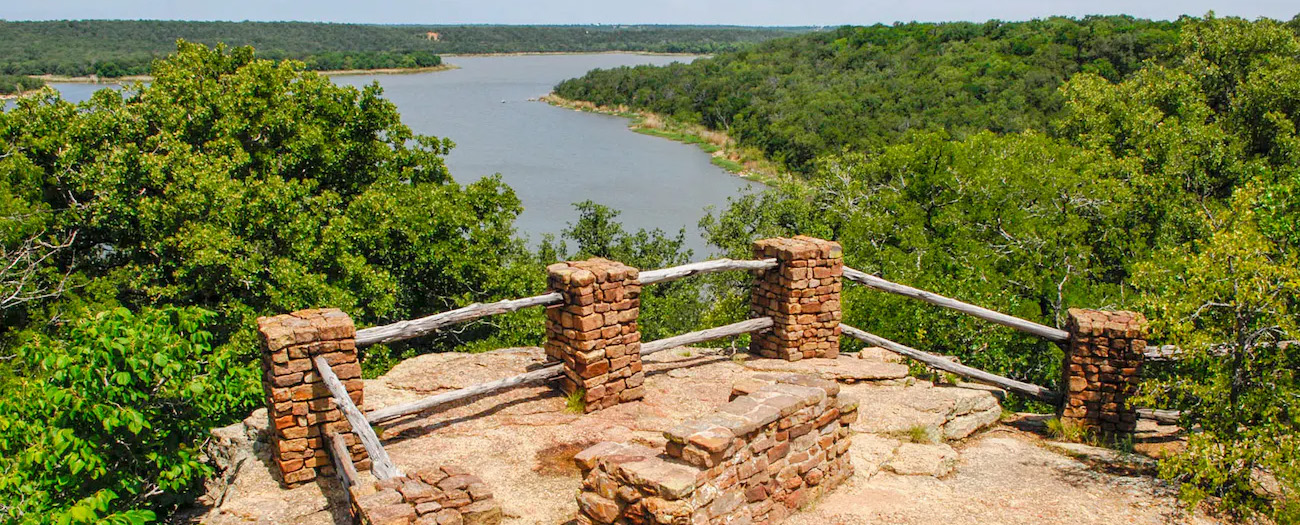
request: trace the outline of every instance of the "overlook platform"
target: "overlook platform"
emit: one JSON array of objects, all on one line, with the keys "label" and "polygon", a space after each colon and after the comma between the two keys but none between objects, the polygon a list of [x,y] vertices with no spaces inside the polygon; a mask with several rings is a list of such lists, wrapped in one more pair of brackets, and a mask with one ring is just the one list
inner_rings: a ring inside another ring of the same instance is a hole
[{"label": "overlook platform", "polygon": [[[1001,423],[1000,391],[979,385],[937,386],[905,376],[908,368],[887,352],[867,352],[830,359],[809,359],[791,363],[713,349],[680,348],[645,356],[647,397],[581,416],[565,410],[565,397],[546,384],[521,388],[377,425],[396,465],[409,473],[438,465],[459,465],[475,471],[502,502],[503,523],[567,523],[578,510],[574,497],[583,483],[571,457],[593,444],[607,440],[662,448],[665,431],[683,421],[704,416],[728,401],[731,383],[771,373],[811,373],[840,382],[842,390],[860,401],[850,455],[855,470],[851,478],[786,523],[1043,523],[1196,522],[1179,512],[1172,491],[1142,475],[1109,474],[1079,456],[1079,450],[1054,449],[1039,436]],[[228,471],[210,489],[204,523],[351,524],[346,497],[332,476],[291,490],[279,486],[269,454],[265,411],[260,410],[243,423],[217,430],[211,453]],[[541,348],[520,348],[477,354],[432,354],[406,360],[378,379],[364,381],[366,405],[370,410],[399,405],[434,394],[523,373],[546,362]]]}]

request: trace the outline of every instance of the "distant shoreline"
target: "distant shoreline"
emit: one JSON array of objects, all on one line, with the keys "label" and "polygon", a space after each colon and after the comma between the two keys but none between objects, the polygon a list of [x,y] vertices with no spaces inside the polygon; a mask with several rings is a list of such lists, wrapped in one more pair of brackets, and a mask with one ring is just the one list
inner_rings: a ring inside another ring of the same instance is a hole
[{"label": "distant shoreline", "polygon": [[[446,71],[460,68],[454,64],[442,64],[437,66],[414,68],[387,68],[365,69],[329,70],[316,70],[311,72],[331,76],[379,75],[377,74],[390,75],[411,74]],[[152,75],[135,75],[119,77],[104,78],[88,76],[63,76],[46,74],[48,75],[28,75],[34,78],[41,79],[48,83],[116,84],[123,84],[135,82],[149,82],[153,80]]]},{"label": "distant shoreline", "polygon": [[7,100],[12,100],[16,99],[32,94],[36,93],[42,90],[44,86],[41,88],[34,89],[16,93],[4,94],[0,94],[0,101]]},{"label": "distant shoreline", "polygon": [[527,56],[572,55],[632,54],[633,55],[654,56],[677,56],[708,57],[712,55],[704,53],[683,53],[661,52],[637,51],[555,51],[553,52],[512,52],[490,53],[472,53],[438,54],[442,57],[494,57]]},{"label": "distant shoreline", "polygon": [[608,115],[627,119],[629,129],[637,133],[663,138],[698,147],[710,155],[711,163],[737,177],[768,186],[775,186],[794,180],[792,175],[766,158],[757,149],[740,146],[724,132],[710,130],[699,125],[685,124],[668,117],[651,112],[633,110],[624,106],[616,107],[599,106],[589,102],[572,100],[550,93],[534,100],[564,109]]},{"label": "distant shoreline", "polygon": [[[626,54],[649,56],[682,57],[693,57],[708,58],[710,54],[636,51],[596,51],[590,52],[575,51],[571,52],[531,52],[439,54],[440,57],[500,57],[523,56],[578,55]],[[332,70],[318,70],[314,72],[330,76],[388,75],[414,74],[454,70],[461,68],[454,64],[445,63],[437,66],[414,68],[388,68]],[[149,82],[153,80],[152,75],[135,75],[105,78],[90,76],[69,76],[46,74],[44,75],[26,75],[35,78],[41,79],[48,83],[115,84],[119,85],[136,82]],[[0,95],[0,100],[17,98],[40,90],[33,90],[18,94]]]}]

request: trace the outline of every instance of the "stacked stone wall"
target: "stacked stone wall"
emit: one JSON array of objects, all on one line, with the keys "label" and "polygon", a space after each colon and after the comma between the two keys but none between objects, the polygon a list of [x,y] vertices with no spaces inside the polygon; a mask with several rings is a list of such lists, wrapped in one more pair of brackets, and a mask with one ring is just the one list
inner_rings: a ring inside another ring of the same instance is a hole
[{"label": "stacked stone wall", "polygon": [[857,418],[857,402],[840,395],[837,383],[805,376],[763,376],[734,385],[733,399],[710,416],[682,424],[665,433],[668,443],[664,451],[606,441],[582,451],[573,459],[584,475],[583,489],[578,496],[578,523],[777,523],[853,474],[849,456],[849,425]]},{"label": "stacked stone wall", "polygon": [[1070,309],[1067,329],[1070,335],[1063,366],[1064,384],[1067,390],[1059,414],[1063,422],[1073,424],[1090,430],[1116,434],[1131,433],[1136,429],[1137,416],[1136,409],[1127,401],[1135,394],[1140,380],[1146,344],[1147,322],[1143,314],[1124,311],[1112,312],[1077,309]]},{"label": "stacked stone wall", "polygon": [[285,486],[296,486],[315,479],[318,474],[332,474],[334,469],[328,450],[327,435],[331,433],[343,434],[353,461],[360,470],[369,469],[370,461],[350,425],[335,407],[329,391],[315,370],[312,360],[318,356],[324,357],[346,388],[353,402],[359,407],[363,405],[363,386],[355,342],[355,329],[351,319],[338,309],[313,309],[257,319],[263,345],[263,384],[272,430],[272,455]]},{"label": "stacked stone wall", "polygon": [[486,484],[478,477],[459,467],[444,466],[424,470],[408,476],[354,486],[349,490],[353,515],[361,525],[462,525],[495,525],[502,521],[501,507]]},{"label": "stacked stone wall", "polygon": [[751,340],[751,352],[766,357],[791,361],[816,357],[834,358],[838,356],[841,315],[840,300],[843,270],[842,249],[838,243],[804,236],[757,240],[754,245],[754,256],[759,259],[775,258],[779,264],[776,268],[759,273],[752,295],[751,304],[751,317],[772,317],[774,324],[772,330],[754,334]]},{"label": "stacked stone wall", "polygon": [[547,357],[564,363],[564,376],[561,381],[561,389],[567,394],[582,391],[585,411],[590,412],[625,402],[641,399],[644,395],[644,376],[640,354],[641,344],[637,321],[639,313],[641,287],[638,269],[605,259],[595,258],[584,261],[558,263],[548,266],[548,284],[551,289],[563,293],[562,304],[546,308],[546,347]]}]

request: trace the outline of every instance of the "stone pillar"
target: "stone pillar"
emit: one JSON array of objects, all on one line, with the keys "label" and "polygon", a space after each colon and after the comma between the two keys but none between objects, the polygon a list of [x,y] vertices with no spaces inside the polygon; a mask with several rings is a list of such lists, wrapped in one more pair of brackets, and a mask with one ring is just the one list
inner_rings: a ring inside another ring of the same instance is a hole
[{"label": "stone pillar", "polygon": [[561,387],[567,395],[582,389],[586,412],[590,412],[624,402],[641,399],[644,394],[644,376],[640,355],[640,335],[638,327],[640,284],[638,270],[614,261],[595,258],[584,261],[556,263],[548,266],[548,287],[564,296],[563,303],[546,308],[547,341],[545,347],[549,358],[565,363]]},{"label": "stone pillar", "polygon": [[1129,406],[1128,399],[1135,394],[1139,382],[1146,344],[1147,322],[1143,314],[1124,311],[1112,312],[1078,309],[1070,309],[1067,329],[1070,337],[1063,364],[1063,384],[1067,388],[1059,414],[1063,423],[1071,423],[1089,430],[1110,434],[1132,433],[1136,427],[1137,416],[1135,407]]},{"label": "stone pillar", "polygon": [[314,368],[312,361],[315,356],[324,356],[359,408],[363,403],[363,386],[355,342],[355,330],[352,320],[342,311],[335,309],[313,309],[257,319],[262,339],[263,384],[272,428],[272,456],[281,473],[282,483],[289,488],[315,479],[318,474],[330,474],[334,470],[324,435],[335,432],[344,434],[357,469],[369,469],[370,462],[349,424],[334,405],[329,391]]},{"label": "stone pillar", "polygon": [[752,337],[750,351],[764,357],[793,361],[813,357],[836,358],[839,352],[840,323],[842,318],[840,303],[843,269],[842,249],[838,243],[804,236],[757,240],[754,245],[754,257],[760,259],[777,258],[777,268],[759,273],[751,298],[751,317],[771,317],[775,324],[770,332],[755,333]]}]

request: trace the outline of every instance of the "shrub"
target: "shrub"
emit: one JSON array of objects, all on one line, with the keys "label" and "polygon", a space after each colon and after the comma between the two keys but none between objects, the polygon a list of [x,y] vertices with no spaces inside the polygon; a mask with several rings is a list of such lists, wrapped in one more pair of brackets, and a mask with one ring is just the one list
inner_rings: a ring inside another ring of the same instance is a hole
[{"label": "shrub", "polygon": [[15,375],[5,380],[6,393],[0,400],[0,520],[8,522],[108,523],[143,523],[189,499],[213,469],[202,461],[199,445],[211,426],[234,412],[246,411],[255,397],[255,377],[209,347],[210,333],[202,328],[214,314],[197,308],[148,309],[136,314],[122,307],[80,319],[58,336],[38,336],[17,349]]}]

